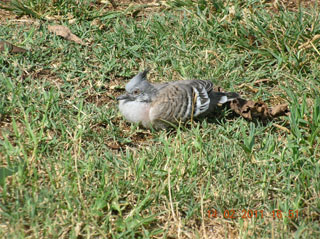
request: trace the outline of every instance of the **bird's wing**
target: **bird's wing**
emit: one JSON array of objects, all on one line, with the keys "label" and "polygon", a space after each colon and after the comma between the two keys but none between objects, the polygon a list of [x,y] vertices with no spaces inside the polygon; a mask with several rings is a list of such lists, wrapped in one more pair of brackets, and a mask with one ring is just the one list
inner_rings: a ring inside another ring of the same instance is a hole
[{"label": "bird's wing", "polygon": [[173,84],[182,84],[189,85],[196,88],[197,89],[204,88],[207,92],[208,94],[212,91],[213,87],[213,83],[211,81],[203,80],[199,80],[193,79],[195,80],[182,80],[170,83]]},{"label": "bird's wing", "polygon": [[[188,85],[186,82],[182,81],[183,83],[178,82],[169,84],[161,89],[156,96],[153,101],[151,105],[150,112],[150,120],[162,120],[170,122],[183,121],[183,122],[188,120],[199,115],[209,109],[210,100],[208,95],[207,90],[204,86],[205,81],[199,81],[202,83],[196,83],[193,81],[189,81]],[[205,85],[209,88],[211,86]]]}]

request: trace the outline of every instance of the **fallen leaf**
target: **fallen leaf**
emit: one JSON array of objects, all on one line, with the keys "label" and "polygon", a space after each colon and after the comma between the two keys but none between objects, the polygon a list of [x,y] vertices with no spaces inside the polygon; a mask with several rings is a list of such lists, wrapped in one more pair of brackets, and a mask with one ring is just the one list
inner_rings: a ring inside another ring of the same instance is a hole
[{"label": "fallen leaf", "polygon": [[23,53],[27,52],[27,50],[16,46],[8,42],[4,41],[0,41],[0,52],[4,51],[6,47],[7,49],[8,47],[8,51],[11,53]]},{"label": "fallen leaf", "polygon": [[122,147],[121,146],[118,142],[110,142],[106,144],[108,145],[107,146],[112,149],[114,150],[118,150]]},{"label": "fallen leaf", "polygon": [[70,41],[72,41],[82,45],[85,45],[85,43],[78,37],[72,33],[68,27],[60,25],[50,25],[52,26],[48,26],[48,30],[53,33],[62,37]]},{"label": "fallen leaf", "polygon": [[[288,107],[288,104],[282,104],[271,107],[267,107],[269,106],[264,102],[260,101],[256,102],[251,100],[247,100],[240,98],[239,98],[230,102],[230,106],[231,110],[232,110],[239,115],[240,115],[246,119],[251,120],[255,118],[264,119],[270,119],[286,115],[287,117],[290,113],[290,111]],[[215,87],[213,91],[224,92],[226,91],[223,88],[219,87]],[[264,79],[259,82],[265,82],[268,80]]]},{"label": "fallen leaf", "polygon": [[281,105],[277,105],[269,109],[269,112],[272,117],[277,117],[285,115],[289,115],[290,113],[288,106],[288,104],[279,104]]},{"label": "fallen leaf", "polygon": [[288,104],[283,104],[272,107],[268,107],[266,103],[261,101],[257,102],[251,101],[240,98],[233,100],[230,104],[230,108],[236,113],[247,119],[251,120],[255,118],[264,119],[270,119],[290,114],[290,112],[288,108]]}]

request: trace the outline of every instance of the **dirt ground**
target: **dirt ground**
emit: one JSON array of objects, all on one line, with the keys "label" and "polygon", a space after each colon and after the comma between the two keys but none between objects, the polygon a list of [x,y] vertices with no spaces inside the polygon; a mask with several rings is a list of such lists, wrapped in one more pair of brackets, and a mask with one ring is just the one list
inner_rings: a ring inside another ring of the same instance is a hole
[{"label": "dirt ground", "polygon": [[[272,10],[277,10],[281,7],[286,9],[290,11],[296,11],[299,9],[299,5],[306,8],[313,7],[317,4],[320,6],[320,0],[271,0],[266,2],[270,3]],[[123,10],[133,5],[143,5],[147,4],[151,6],[152,5],[163,5],[165,1],[155,0],[111,0],[109,4],[105,8],[112,10]],[[4,21],[4,20],[8,20],[18,18],[14,12],[7,11],[0,8],[0,23]],[[95,2],[97,7],[102,7],[100,6],[105,5],[105,1],[99,0]],[[3,0],[0,6],[10,6],[10,0]],[[147,12],[152,11],[152,8],[149,8]]]}]

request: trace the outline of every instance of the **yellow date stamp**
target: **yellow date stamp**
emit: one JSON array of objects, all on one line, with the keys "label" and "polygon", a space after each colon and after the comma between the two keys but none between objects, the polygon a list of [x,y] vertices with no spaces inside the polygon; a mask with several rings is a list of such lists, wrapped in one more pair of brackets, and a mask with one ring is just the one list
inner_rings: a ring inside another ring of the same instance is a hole
[{"label": "yellow date stamp", "polygon": [[268,212],[267,214],[265,210],[261,210],[243,209],[241,210],[227,209],[222,212],[217,211],[219,210],[213,209],[209,209],[211,210],[207,210],[207,216],[210,218],[215,218],[222,217],[226,219],[236,219],[240,218],[245,219],[253,219],[251,218],[259,219],[263,219],[268,216],[273,218],[274,219],[282,219],[283,217],[287,217],[290,219],[298,219],[299,215],[299,210],[289,210],[285,212],[281,210],[272,210],[269,214]]}]

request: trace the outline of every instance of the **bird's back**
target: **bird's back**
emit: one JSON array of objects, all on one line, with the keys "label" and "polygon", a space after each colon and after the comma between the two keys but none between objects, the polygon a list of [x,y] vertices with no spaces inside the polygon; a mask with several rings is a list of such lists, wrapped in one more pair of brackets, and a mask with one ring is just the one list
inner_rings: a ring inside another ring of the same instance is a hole
[{"label": "bird's back", "polygon": [[151,122],[154,122],[154,126],[161,121],[161,125],[168,123],[176,123],[180,121],[184,122],[194,117],[196,117],[207,110],[209,107],[210,101],[207,90],[207,89],[211,91],[212,87],[205,88],[204,81],[199,81],[194,80],[190,81],[179,81],[167,84],[162,86],[159,90],[157,96],[153,100],[151,104],[150,113],[149,113]]}]

